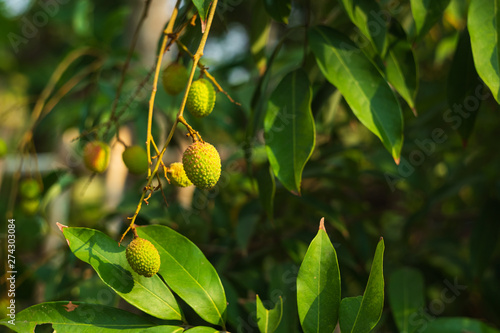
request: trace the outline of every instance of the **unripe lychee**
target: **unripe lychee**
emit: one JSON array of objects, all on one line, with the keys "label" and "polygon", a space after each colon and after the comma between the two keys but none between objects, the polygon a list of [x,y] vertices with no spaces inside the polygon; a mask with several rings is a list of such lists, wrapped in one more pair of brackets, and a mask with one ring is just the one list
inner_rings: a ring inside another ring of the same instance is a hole
[{"label": "unripe lychee", "polygon": [[7,153],[8,150],[6,142],[2,139],[0,137],[0,158],[4,157]]},{"label": "unripe lychee", "polygon": [[34,179],[26,179],[21,182],[20,187],[20,194],[22,198],[27,199],[32,199],[36,198],[40,195],[41,191],[41,189],[39,183]]},{"label": "unripe lychee", "polygon": [[144,148],[135,144],[134,146],[128,147],[123,151],[122,158],[124,163],[130,172],[136,174],[141,174],[147,172],[148,168],[148,163],[147,154]]},{"label": "unripe lychee", "polygon": [[204,117],[210,114],[214,107],[216,99],[216,95],[215,90],[211,82],[205,79],[200,79],[193,82],[189,92],[186,106],[189,111],[193,116],[198,117]]},{"label": "unripe lychee", "polygon": [[172,95],[176,95],[183,91],[187,84],[189,78],[189,74],[185,66],[181,64],[177,63],[173,63],[165,68],[162,74],[163,87],[168,94]]},{"label": "unripe lychee", "polygon": [[99,141],[94,141],[86,144],[84,148],[84,162],[87,168],[91,171],[95,172],[100,173],[104,172],[107,168],[109,164],[110,158],[110,147],[106,143]]},{"label": "unripe lychee", "polygon": [[170,165],[168,169],[168,178],[171,184],[172,184],[178,187],[187,187],[192,185],[192,183],[187,176],[184,169],[183,164],[179,162],[175,162]]},{"label": "unripe lychee", "polygon": [[208,143],[197,141],[188,147],[183,154],[182,160],[184,169],[187,176],[192,183],[199,188],[204,189],[210,189],[215,186],[221,175],[221,162],[219,154],[215,148],[215,147]]},{"label": "unripe lychee", "polygon": [[149,241],[145,239],[137,237],[127,246],[126,251],[126,257],[129,264],[134,271],[139,274],[146,277],[151,277],[155,275],[158,271],[160,267],[160,256],[158,251],[153,244]]},{"label": "unripe lychee", "polygon": [[31,216],[35,215],[38,210],[40,204],[40,200],[38,198],[30,199],[26,198],[21,200],[20,206],[23,213],[27,216]]}]

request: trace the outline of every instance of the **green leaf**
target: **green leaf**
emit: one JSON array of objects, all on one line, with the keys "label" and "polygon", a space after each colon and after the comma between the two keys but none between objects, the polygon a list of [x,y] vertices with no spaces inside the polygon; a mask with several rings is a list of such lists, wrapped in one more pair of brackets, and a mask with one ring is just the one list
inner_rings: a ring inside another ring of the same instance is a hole
[{"label": "green leaf", "polygon": [[161,279],[158,275],[149,278],[139,275],[132,270],[127,261],[125,254],[125,246],[118,246],[117,242],[101,232],[96,230],[85,228],[78,228],[62,227],[63,234],[67,240],[71,250],[79,259],[91,265],[95,270],[103,282],[114,290],[119,295],[128,302],[143,311],[158,318],[170,320],[183,320],[183,315],[179,306],[170,290]]},{"label": "green leaf", "polygon": [[214,268],[198,247],[188,239],[175,231],[165,226],[156,225],[137,228],[138,235],[152,242],[159,251],[161,259],[161,266],[159,272],[171,289],[184,300],[187,304],[193,308],[200,317],[210,323],[224,327],[226,314],[226,299],[223,287],[220,279]]},{"label": "green leaf", "polygon": [[339,316],[339,323],[341,332],[351,332],[353,327],[362,302],[363,296],[358,296],[356,297],[347,297],[342,300],[340,305]]},{"label": "green leaf", "polygon": [[324,219],[322,219],[318,233],[311,243],[300,267],[297,279],[297,302],[300,321],[302,327],[305,333],[314,332],[320,333],[322,332],[329,333],[333,332],[337,323],[340,303],[340,274],[336,252],[328,236],[324,227]]},{"label": "green leaf", "polygon": [[500,13],[500,5],[498,0],[493,1],[489,0],[472,0],[470,4],[468,15],[468,24],[474,61],[476,69],[479,75],[491,91],[496,100],[500,103],[500,96],[499,55],[498,48],[500,36],[498,32],[500,28],[500,20],[496,18]]},{"label": "green leaf", "polygon": [[222,332],[218,330],[210,327],[198,326],[187,330],[184,332],[193,333],[217,333]]},{"label": "green leaf", "polygon": [[342,3],[351,20],[359,29],[364,36],[367,37],[374,46],[378,53],[383,56],[385,53],[386,48],[387,24],[387,18],[381,15],[381,10],[376,1],[356,0],[342,0]]},{"label": "green leaf", "polygon": [[300,194],[300,186],[304,167],[311,155],[315,145],[315,125],[311,109],[312,91],[307,75],[303,70],[299,69],[286,75],[272,94],[268,104],[268,108],[264,123],[267,154],[272,168],[275,175],[288,190]]},{"label": "green leaf", "polygon": [[256,176],[259,192],[259,198],[270,220],[273,220],[274,204],[274,198],[276,190],[276,186],[274,176],[271,169],[270,165],[266,165],[259,170]]},{"label": "green leaf", "polygon": [[202,32],[204,32],[205,28],[205,26],[210,5],[212,2],[212,0],[192,0],[193,3],[197,9],[198,12],[202,23]]},{"label": "green leaf", "polygon": [[441,18],[444,12],[450,1],[451,0],[411,0],[411,8],[415,23],[416,29],[416,35],[417,39],[425,35]]},{"label": "green leaf", "polygon": [[261,333],[272,333],[276,330],[280,323],[282,318],[283,310],[283,300],[280,296],[279,300],[273,308],[269,310],[265,308],[263,304],[258,295],[257,294],[256,301],[256,314],[257,322],[259,329]]},{"label": "green leaf", "polygon": [[412,47],[408,40],[405,32],[401,26],[397,21],[393,20],[388,38],[389,42],[388,50],[386,54],[385,61],[386,66],[385,69],[386,77],[389,82],[403,98],[414,111],[415,105],[414,101],[417,92],[418,82],[417,65]]},{"label": "green leaf", "polygon": [[438,318],[433,320],[429,322],[425,329],[420,332],[425,333],[455,333],[459,332],[476,333],[499,333],[500,331],[485,324],[480,321],[475,319],[467,318],[456,317],[454,318]]},{"label": "green leaf", "polygon": [[384,288],[383,265],[383,255],[385,247],[382,237],[377,246],[369,277],[363,298],[358,312],[352,328],[351,333],[366,333],[371,331],[379,321],[382,314],[384,303]]},{"label": "green leaf", "polygon": [[177,333],[183,332],[183,328],[175,326],[156,326],[151,322],[144,318],[123,310],[106,306],[95,304],[89,304],[78,302],[59,301],[38,304],[30,307],[16,314],[15,325],[8,324],[9,318],[1,320],[0,324],[5,326],[16,332],[24,333],[29,332],[34,332],[37,325],[48,324],[52,324],[53,331],[69,333],[76,333],[83,332],[90,333],[124,332],[154,332]]},{"label": "green leaf", "polygon": [[[462,112],[457,115],[460,122],[457,129],[465,146],[474,126],[475,120],[480,107],[481,100],[478,96],[478,89],[480,94],[484,87],[475,68],[468,31],[465,29],[461,35],[458,43],[448,77],[447,89],[448,105],[453,112]],[[476,104],[470,104],[471,99]]]},{"label": "green leaf", "polygon": [[386,148],[392,155],[395,161],[399,163],[401,150],[403,142],[403,121],[401,108],[392,90],[376,68],[356,46],[349,38],[333,29],[326,27],[314,27],[309,34],[309,42],[319,67],[326,78],[339,89],[356,116],[368,129],[378,136]]},{"label": "green leaf", "polygon": [[416,325],[415,320],[411,320],[410,316],[419,310],[424,308],[424,283],[422,275],[418,270],[410,268],[403,268],[393,272],[389,280],[388,293],[389,301],[396,324],[400,332],[411,333],[415,332],[419,329],[421,325]]},{"label": "green leaf", "polygon": [[277,21],[283,23],[288,24],[288,18],[290,14],[291,10],[291,0],[264,0],[264,4],[267,11],[272,18]]}]

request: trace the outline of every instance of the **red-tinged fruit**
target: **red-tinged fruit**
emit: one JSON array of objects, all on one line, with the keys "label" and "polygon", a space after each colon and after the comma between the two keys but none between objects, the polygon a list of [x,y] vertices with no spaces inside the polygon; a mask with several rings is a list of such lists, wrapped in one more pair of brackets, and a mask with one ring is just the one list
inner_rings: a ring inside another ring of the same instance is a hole
[{"label": "red-tinged fruit", "polygon": [[87,168],[91,171],[99,173],[103,173],[107,168],[109,164],[110,158],[110,147],[106,143],[99,141],[94,141],[86,144],[84,148],[84,162]]}]

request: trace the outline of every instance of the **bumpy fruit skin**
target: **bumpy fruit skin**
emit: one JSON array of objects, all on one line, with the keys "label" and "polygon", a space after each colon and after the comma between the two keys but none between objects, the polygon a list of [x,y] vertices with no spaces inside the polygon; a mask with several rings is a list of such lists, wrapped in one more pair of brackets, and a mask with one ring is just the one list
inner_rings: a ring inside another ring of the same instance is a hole
[{"label": "bumpy fruit skin", "polygon": [[208,80],[204,79],[200,79],[193,82],[189,92],[186,106],[188,110],[193,116],[198,117],[204,117],[210,114],[214,107],[216,99],[216,94],[215,90],[213,86]]},{"label": "bumpy fruit skin", "polygon": [[91,171],[95,172],[100,173],[104,172],[107,168],[109,164],[110,158],[110,147],[106,143],[99,141],[94,141],[86,144],[84,148],[84,162],[87,168]]},{"label": "bumpy fruit skin", "polygon": [[7,153],[8,150],[6,142],[2,139],[0,137],[0,158],[4,157]]},{"label": "bumpy fruit skin", "polygon": [[20,187],[20,194],[23,199],[33,199],[37,198],[40,194],[41,193],[41,189],[39,184],[36,180],[32,179],[26,179],[21,182]]},{"label": "bumpy fruit skin", "polygon": [[173,63],[165,68],[162,74],[163,87],[168,94],[172,95],[176,95],[183,91],[187,84],[189,78],[189,74],[185,66],[178,63]]},{"label": "bumpy fruit skin", "polygon": [[168,169],[168,178],[171,184],[172,184],[178,187],[187,187],[193,185],[192,183],[187,176],[184,169],[183,164],[179,162],[175,162],[170,165]]},{"label": "bumpy fruit skin", "polygon": [[151,242],[145,239],[137,237],[130,243],[126,249],[126,257],[128,262],[133,270],[137,273],[143,276],[147,277],[151,277],[155,275],[159,270],[160,266],[160,256],[157,250]]},{"label": "bumpy fruit skin", "polygon": [[142,174],[147,172],[148,166],[147,154],[144,148],[140,146],[134,145],[135,146],[128,147],[123,151],[122,158],[124,163],[130,172],[134,174]]},{"label": "bumpy fruit skin", "polygon": [[189,180],[197,187],[203,189],[209,189],[213,188],[219,179],[221,174],[221,162],[219,154],[215,148],[215,147],[208,143],[199,141],[190,145],[183,154],[182,160],[185,172]]}]

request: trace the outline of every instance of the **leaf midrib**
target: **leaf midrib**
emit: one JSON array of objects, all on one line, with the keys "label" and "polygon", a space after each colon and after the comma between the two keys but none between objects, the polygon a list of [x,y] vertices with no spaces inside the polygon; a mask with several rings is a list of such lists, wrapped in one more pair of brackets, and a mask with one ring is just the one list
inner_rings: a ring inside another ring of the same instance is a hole
[{"label": "leaf midrib", "polygon": [[[339,60],[339,61],[351,77],[361,93],[362,97],[367,101],[369,106],[371,105],[370,100],[363,89],[362,89],[357,80],[355,80],[353,75],[349,68],[345,63],[336,50],[333,46],[330,46],[328,38],[318,29],[316,30],[322,37],[326,43],[325,43],[335,54]],[[393,144],[384,127],[380,129],[375,125],[374,121],[373,124],[381,136],[387,139],[391,145],[392,149]],[[370,114],[372,114],[377,120],[380,124],[384,124],[383,123],[376,112]]]}]

